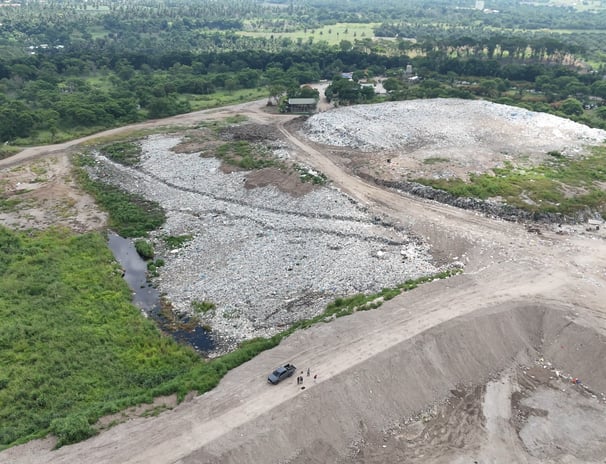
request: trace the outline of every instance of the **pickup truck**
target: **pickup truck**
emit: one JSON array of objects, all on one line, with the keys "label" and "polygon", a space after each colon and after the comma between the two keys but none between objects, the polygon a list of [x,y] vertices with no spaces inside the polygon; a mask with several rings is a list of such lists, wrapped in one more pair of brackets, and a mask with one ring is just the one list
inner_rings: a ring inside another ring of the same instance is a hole
[{"label": "pickup truck", "polygon": [[276,384],[288,377],[290,377],[294,374],[296,370],[296,366],[290,363],[279,367],[274,370],[268,377],[268,382],[275,385]]}]

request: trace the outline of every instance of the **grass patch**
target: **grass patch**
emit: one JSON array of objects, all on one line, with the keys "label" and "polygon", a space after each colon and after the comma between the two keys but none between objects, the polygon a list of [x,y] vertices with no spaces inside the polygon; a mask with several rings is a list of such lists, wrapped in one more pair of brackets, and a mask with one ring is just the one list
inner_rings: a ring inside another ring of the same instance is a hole
[{"label": "grass patch", "polygon": [[267,98],[269,94],[265,88],[260,88],[258,89],[241,89],[230,91],[220,91],[207,95],[187,95],[187,100],[189,103],[192,111],[196,111],[215,108],[224,106]]},{"label": "grass patch", "polygon": [[91,158],[85,155],[81,155],[75,159],[76,171],[76,177],[80,185],[93,196],[99,205],[109,213],[109,227],[124,237],[139,237],[144,236],[150,231],[156,229],[164,223],[166,218],[165,213],[159,204],[147,200],[140,196],[126,192],[116,187],[90,178],[84,168],[86,164],[91,162]]},{"label": "grass patch", "polygon": [[152,244],[148,241],[143,239],[139,239],[134,242],[135,249],[140,256],[145,260],[151,260],[154,256],[154,250]]},{"label": "grass patch", "polygon": [[139,163],[141,155],[141,148],[138,143],[127,141],[116,142],[101,148],[101,153],[111,160],[126,166],[133,166]]},{"label": "grass patch", "polygon": [[165,265],[165,261],[160,258],[153,261],[151,260],[147,262],[147,269],[150,276],[154,277],[158,277],[159,275],[159,268]]},{"label": "grass patch", "polygon": [[327,181],[327,177],[322,173],[314,170],[310,168],[307,168],[297,164],[294,164],[293,167],[297,171],[302,182],[307,182],[312,183],[316,185],[325,185]]},{"label": "grass patch", "polygon": [[19,147],[8,146],[4,145],[0,145],[0,160],[7,158],[14,155],[18,153],[23,149]]},{"label": "grass patch", "polygon": [[430,165],[438,164],[447,162],[451,161],[447,158],[443,157],[428,157],[423,160],[423,164]]},{"label": "grass patch", "polygon": [[15,212],[19,208],[23,201],[22,199],[16,198],[4,198],[0,196],[0,212],[5,213]]},{"label": "grass patch", "polygon": [[248,120],[248,118],[244,115],[238,114],[233,116],[229,116],[223,119],[224,122],[228,125],[230,125],[239,124]]},{"label": "grass patch", "polygon": [[216,157],[228,164],[239,167],[246,170],[252,170],[270,167],[284,167],[283,163],[274,157],[265,149],[258,145],[254,145],[247,141],[237,141],[233,142],[228,142],[221,145],[216,149],[215,153]]},{"label": "grass patch", "polygon": [[205,314],[216,309],[216,306],[214,302],[203,300],[205,301],[200,301],[194,300],[191,304],[195,314]]},{"label": "grass patch", "polygon": [[91,426],[99,417],[171,392],[186,393],[209,384],[200,375],[210,369],[193,351],[180,346],[161,334],[153,323],[142,316],[139,310],[130,303],[130,292],[120,275],[102,234],[96,233],[77,235],[62,229],[24,233],[17,233],[0,226],[0,360],[2,367],[0,380],[0,449],[54,432],[58,436],[60,445],[84,439],[94,433]]},{"label": "grass patch", "polygon": [[471,175],[468,182],[458,179],[416,179],[417,182],[444,190],[458,197],[472,197],[482,199],[500,196],[509,204],[528,211],[535,212],[560,213],[568,215],[589,209],[606,216],[606,192],[602,186],[606,180],[606,147],[596,147],[590,156],[575,159],[567,158],[558,152],[548,152],[549,159],[539,166],[520,168],[508,163],[505,167],[493,169],[494,174]]},{"label": "grass patch", "polygon": [[299,42],[308,43],[310,40],[314,42],[324,41],[331,45],[338,45],[343,39],[352,42],[368,38],[374,38],[374,29],[380,23],[338,23],[333,25],[328,25],[315,29],[303,29],[295,31],[266,30],[262,31],[238,31],[237,34],[259,38],[278,39],[288,38],[295,42]]},{"label": "grass patch", "polygon": [[173,236],[166,236],[162,237],[166,245],[171,249],[177,249],[182,247],[188,242],[192,240],[193,236],[188,234],[187,235]]}]

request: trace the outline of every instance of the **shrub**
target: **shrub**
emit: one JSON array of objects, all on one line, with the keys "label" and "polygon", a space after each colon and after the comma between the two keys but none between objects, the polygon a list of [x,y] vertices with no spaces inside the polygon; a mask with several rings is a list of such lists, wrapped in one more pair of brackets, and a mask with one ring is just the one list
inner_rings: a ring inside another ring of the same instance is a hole
[{"label": "shrub", "polygon": [[135,241],[134,245],[137,252],[143,259],[148,260],[154,258],[154,250],[152,244],[146,240],[140,239]]},{"label": "shrub", "polygon": [[133,142],[118,142],[105,146],[100,150],[103,154],[113,161],[127,166],[131,166],[135,165],[139,162],[141,153],[141,147],[137,144]]},{"label": "shrub", "polygon": [[207,313],[207,312],[215,309],[216,305],[212,302],[204,300],[205,301],[198,301],[194,300],[191,304],[195,313],[199,314],[202,313]]},{"label": "shrub", "polygon": [[54,419],[51,423],[50,430],[57,438],[56,449],[64,445],[78,442],[88,438],[95,434],[94,430],[90,425],[86,416],[80,413],[76,413],[63,418]]},{"label": "shrub", "polygon": [[181,248],[182,246],[193,238],[192,235],[181,235],[179,236],[164,236],[163,239],[167,246],[172,249]]}]

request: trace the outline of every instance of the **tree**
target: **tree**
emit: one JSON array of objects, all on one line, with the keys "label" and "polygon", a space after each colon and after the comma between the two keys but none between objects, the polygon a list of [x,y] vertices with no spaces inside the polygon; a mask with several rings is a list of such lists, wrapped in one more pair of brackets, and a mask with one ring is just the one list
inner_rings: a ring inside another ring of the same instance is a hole
[{"label": "tree", "polygon": [[267,106],[277,105],[281,96],[285,93],[287,87],[282,84],[277,83],[270,85],[268,89],[269,93],[269,97],[268,101]]},{"label": "tree", "polygon": [[352,42],[351,42],[347,40],[341,40],[339,44],[339,47],[341,51],[348,51],[352,50],[353,46]]},{"label": "tree", "polygon": [[593,95],[606,99],[606,80],[595,81],[591,86],[591,91]]},{"label": "tree", "polygon": [[393,92],[399,90],[401,87],[401,83],[398,78],[391,77],[389,78],[384,80],[383,83],[383,88],[388,92]]},{"label": "tree", "polygon": [[568,115],[583,115],[583,107],[581,103],[577,99],[573,98],[568,98],[561,103],[560,107],[563,112]]},{"label": "tree", "polygon": [[600,119],[605,120],[606,120],[606,106],[601,106],[603,107],[598,108],[595,113]]}]

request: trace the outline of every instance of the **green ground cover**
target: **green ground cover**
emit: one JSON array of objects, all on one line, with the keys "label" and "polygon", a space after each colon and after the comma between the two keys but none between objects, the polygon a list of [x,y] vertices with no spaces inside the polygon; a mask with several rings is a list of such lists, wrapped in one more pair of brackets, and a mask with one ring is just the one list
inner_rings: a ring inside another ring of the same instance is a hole
[{"label": "green ground cover", "polygon": [[240,140],[241,141],[227,142],[217,147],[215,152],[215,156],[228,164],[248,170],[260,169],[270,167],[284,168],[284,163],[276,158],[266,149],[260,146],[252,144],[248,141]]},{"label": "green ground cover", "polygon": [[343,39],[353,43],[356,40],[361,40],[367,38],[374,38],[374,29],[379,23],[336,23],[338,24],[324,26],[320,28],[314,29],[300,30],[291,32],[253,31],[239,31],[238,34],[258,38],[288,38],[295,42],[300,40],[306,43],[311,39],[314,42],[324,41],[331,45],[338,45]]},{"label": "green ground cover", "polygon": [[205,364],[193,351],[181,347],[159,332],[154,323],[141,316],[140,311],[130,303],[131,295],[107,246],[105,238],[99,233],[76,235],[65,230],[50,230],[45,232],[17,233],[0,227],[0,364],[0,448],[53,432],[64,442],[82,439],[94,432],[89,426],[104,414],[118,411],[132,404],[150,401],[154,396],[177,390],[174,380]]},{"label": "green ground cover", "polygon": [[539,166],[520,168],[508,163],[505,167],[493,169],[493,174],[470,175],[469,182],[458,179],[416,179],[417,182],[447,191],[455,196],[485,199],[500,196],[509,204],[533,212],[544,212],[570,214],[588,209],[598,212],[606,218],[606,192],[603,187],[606,180],[606,147],[599,147],[594,149],[592,154],[583,158],[574,159],[565,157],[557,152],[550,152],[547,160]]},{"label": "green ground cover", "polygon": [[[75,164],[79,167],[75,169],[76,177],[83,188],[94,197],[100,207],[108,212],[109,217],[108,226],[123,237],[139,237],[146,236],[148,232],[159,227],[164,223],[166,216],[161,206],[138,195],[129,193],[115,186],[90,178],[86,172],[84,166],[92,161],[90,157],[85,155],[81,155],[75,159]],[[117,143],[111,146],[119,145]]]},{"label": "green ground cover", "polygon": [[257,89],[241,89],[230,91],[218,91],[208,95],[187,95],[187,99],[191,107],[192,111],[196,111],[213,108],[256,100],[268,97],[269,91],[265,88],[259,88]]}]

